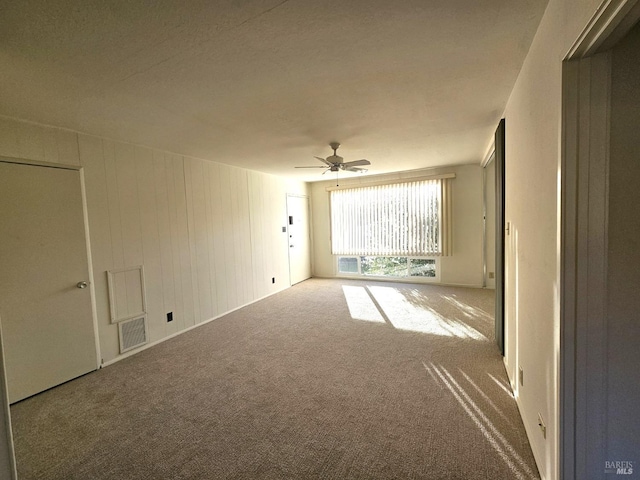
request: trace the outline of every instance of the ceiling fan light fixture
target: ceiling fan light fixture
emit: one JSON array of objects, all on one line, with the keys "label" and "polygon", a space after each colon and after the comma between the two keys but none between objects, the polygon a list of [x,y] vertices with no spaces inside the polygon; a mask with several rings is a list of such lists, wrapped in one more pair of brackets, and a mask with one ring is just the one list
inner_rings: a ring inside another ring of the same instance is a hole
[{"label": "ceiling fan light fixture", "polygon": [[368,160],[364,159],[346,162],[343,161],[343,157],[337,155],[337,150],[340,146],[340,142],[332,142],[329,144],[333,151],[333,154],[325,159],[317,156],[315,158],[325,164],[327,166],[320,166],[316,167],[310,166],[300,166],[294,168],[325,168],[323,174],[329,171],[338,173],[341,170],[354,172],[362,174],[369,170],[365,168],[360,168],[360,166],[371,164]]}]

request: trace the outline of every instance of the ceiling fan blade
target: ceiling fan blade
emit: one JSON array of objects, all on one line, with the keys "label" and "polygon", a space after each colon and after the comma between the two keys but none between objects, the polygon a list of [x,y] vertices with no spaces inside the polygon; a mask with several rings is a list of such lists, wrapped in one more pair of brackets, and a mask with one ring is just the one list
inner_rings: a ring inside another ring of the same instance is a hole
[{"label": "ceiling fan blade", "polygon": [[296,166],[293,168],[327,168],[324,166]]},{"label": "ceiling fan blade", "polygon": [[345,165],[347,167],[357,166],[364,165],[369,165],[371,164],[370,161],[369,161],[365,159],[362,159],[360,160],[345,162],[341,165]]},{"label": "ceiling fan blade", "polygon": [[368,172],[368,169],[356,167],[347,166],[344,170],[354,172],[360,173],[364,173]]},{"label": "ceiling fan blade", "polygon": [[319,157],[315,156],[317,157],[313,157],[315,158],[330,166],[333,165],[332,163],[323,158]]}]

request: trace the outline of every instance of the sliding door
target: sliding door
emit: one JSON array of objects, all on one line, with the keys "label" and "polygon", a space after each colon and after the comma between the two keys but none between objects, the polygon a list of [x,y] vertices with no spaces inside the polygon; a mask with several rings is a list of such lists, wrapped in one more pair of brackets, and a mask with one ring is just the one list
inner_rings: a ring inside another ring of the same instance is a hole
[{"label": "sliding door", "polygon": [[502,118],[495,133],[495,178],[496,182],[495,195],[495,206],[496,210],[495,221],[495,245],[496,249],[495,258],[495,275],[496,297],[495,303],[496,307],[495,314],[495,339],[501,354],[504,356],[505,352],[504,334],[505,290],[505,196],[505,119]]}]

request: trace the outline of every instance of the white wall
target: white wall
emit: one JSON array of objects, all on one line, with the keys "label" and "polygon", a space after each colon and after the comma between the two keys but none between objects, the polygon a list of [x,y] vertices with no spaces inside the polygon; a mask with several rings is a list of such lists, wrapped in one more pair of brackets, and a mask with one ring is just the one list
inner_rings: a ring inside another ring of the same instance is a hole
[{"label": "white wall", "polygon": [[[286,224],[286,193],[308,194],[306,183],[287,181],[270,175],[71,132],[0,118],[0,155],[33,160],[82,166],[85,178],[92,260],[101,352],[104,361],[109,362],[119,356],[117,326],[110,323],[106,270],[144,264],[150,342],[157,341],[289,286],[287,235],[281,231]],[[173,322],[167,323],[166,312],[173,312]]]},{"label": "white wall", "polygon": [[[561,140],[562,61],[599,6],[601,0],[550,0],[505,110],[506,128],[506,221],[511,223],[511,235],[506,238],[506,366],[541,475],[545,479],[558,479],[558,397],[559,313],[559,179]],[[547,426],[546,440],[537,425],[537,412],[542,414]],[[518,386],[516,373],[519,365],[524,368],[524,386]]]},{"label": "white wall", "polygon": [[[486,285],[489,288],[496,288],[495,277],[495,257],[496,221],[496,173],[495,162],[493,159],[485,168],[485,186],[486,212],[486,244],[485,248],[486,256],[486,272],[487,270]],[[490,273],[494,274],[494,278],[490,278]]]},{"label": "white wall", "polygon": [[[440,282],[447,284],[481,287],[483,282],[483,234],[482,209],[483,203],[482,168],[478,165],[464,165],[460,166],[415,171],[403,173],[363,177],[350,177],[339,180],[341,186],[354,185],[374,181],[383,181],[447,173],[456,173],[456,178],[452,180],[453,234],[453,255],[440,258],[441,275]],[[323,277],[332,277],[336,275],[335,260],[330,248],[330,225],[329,194],[325,188],[335,186],[335,180],[315,183],[311,184],[313,233],[313,275]]]}]

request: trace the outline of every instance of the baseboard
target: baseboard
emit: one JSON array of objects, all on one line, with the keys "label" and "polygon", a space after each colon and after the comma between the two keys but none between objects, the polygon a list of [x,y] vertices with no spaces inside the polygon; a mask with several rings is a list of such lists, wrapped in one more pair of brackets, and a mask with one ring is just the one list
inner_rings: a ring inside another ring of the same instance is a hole
[{"label": "baseboard", "polygon": [[104,362],[100,365],[100,368],[106,367],[114,364],[129,357],[137,354],[147,349],[185,333],[223,317],[231,313],[283,291],[292,287],[288,286],[284,288],[268,294],[230,310],[184,329],[145,345],[139,348],[118,356],[108,361]]}]

